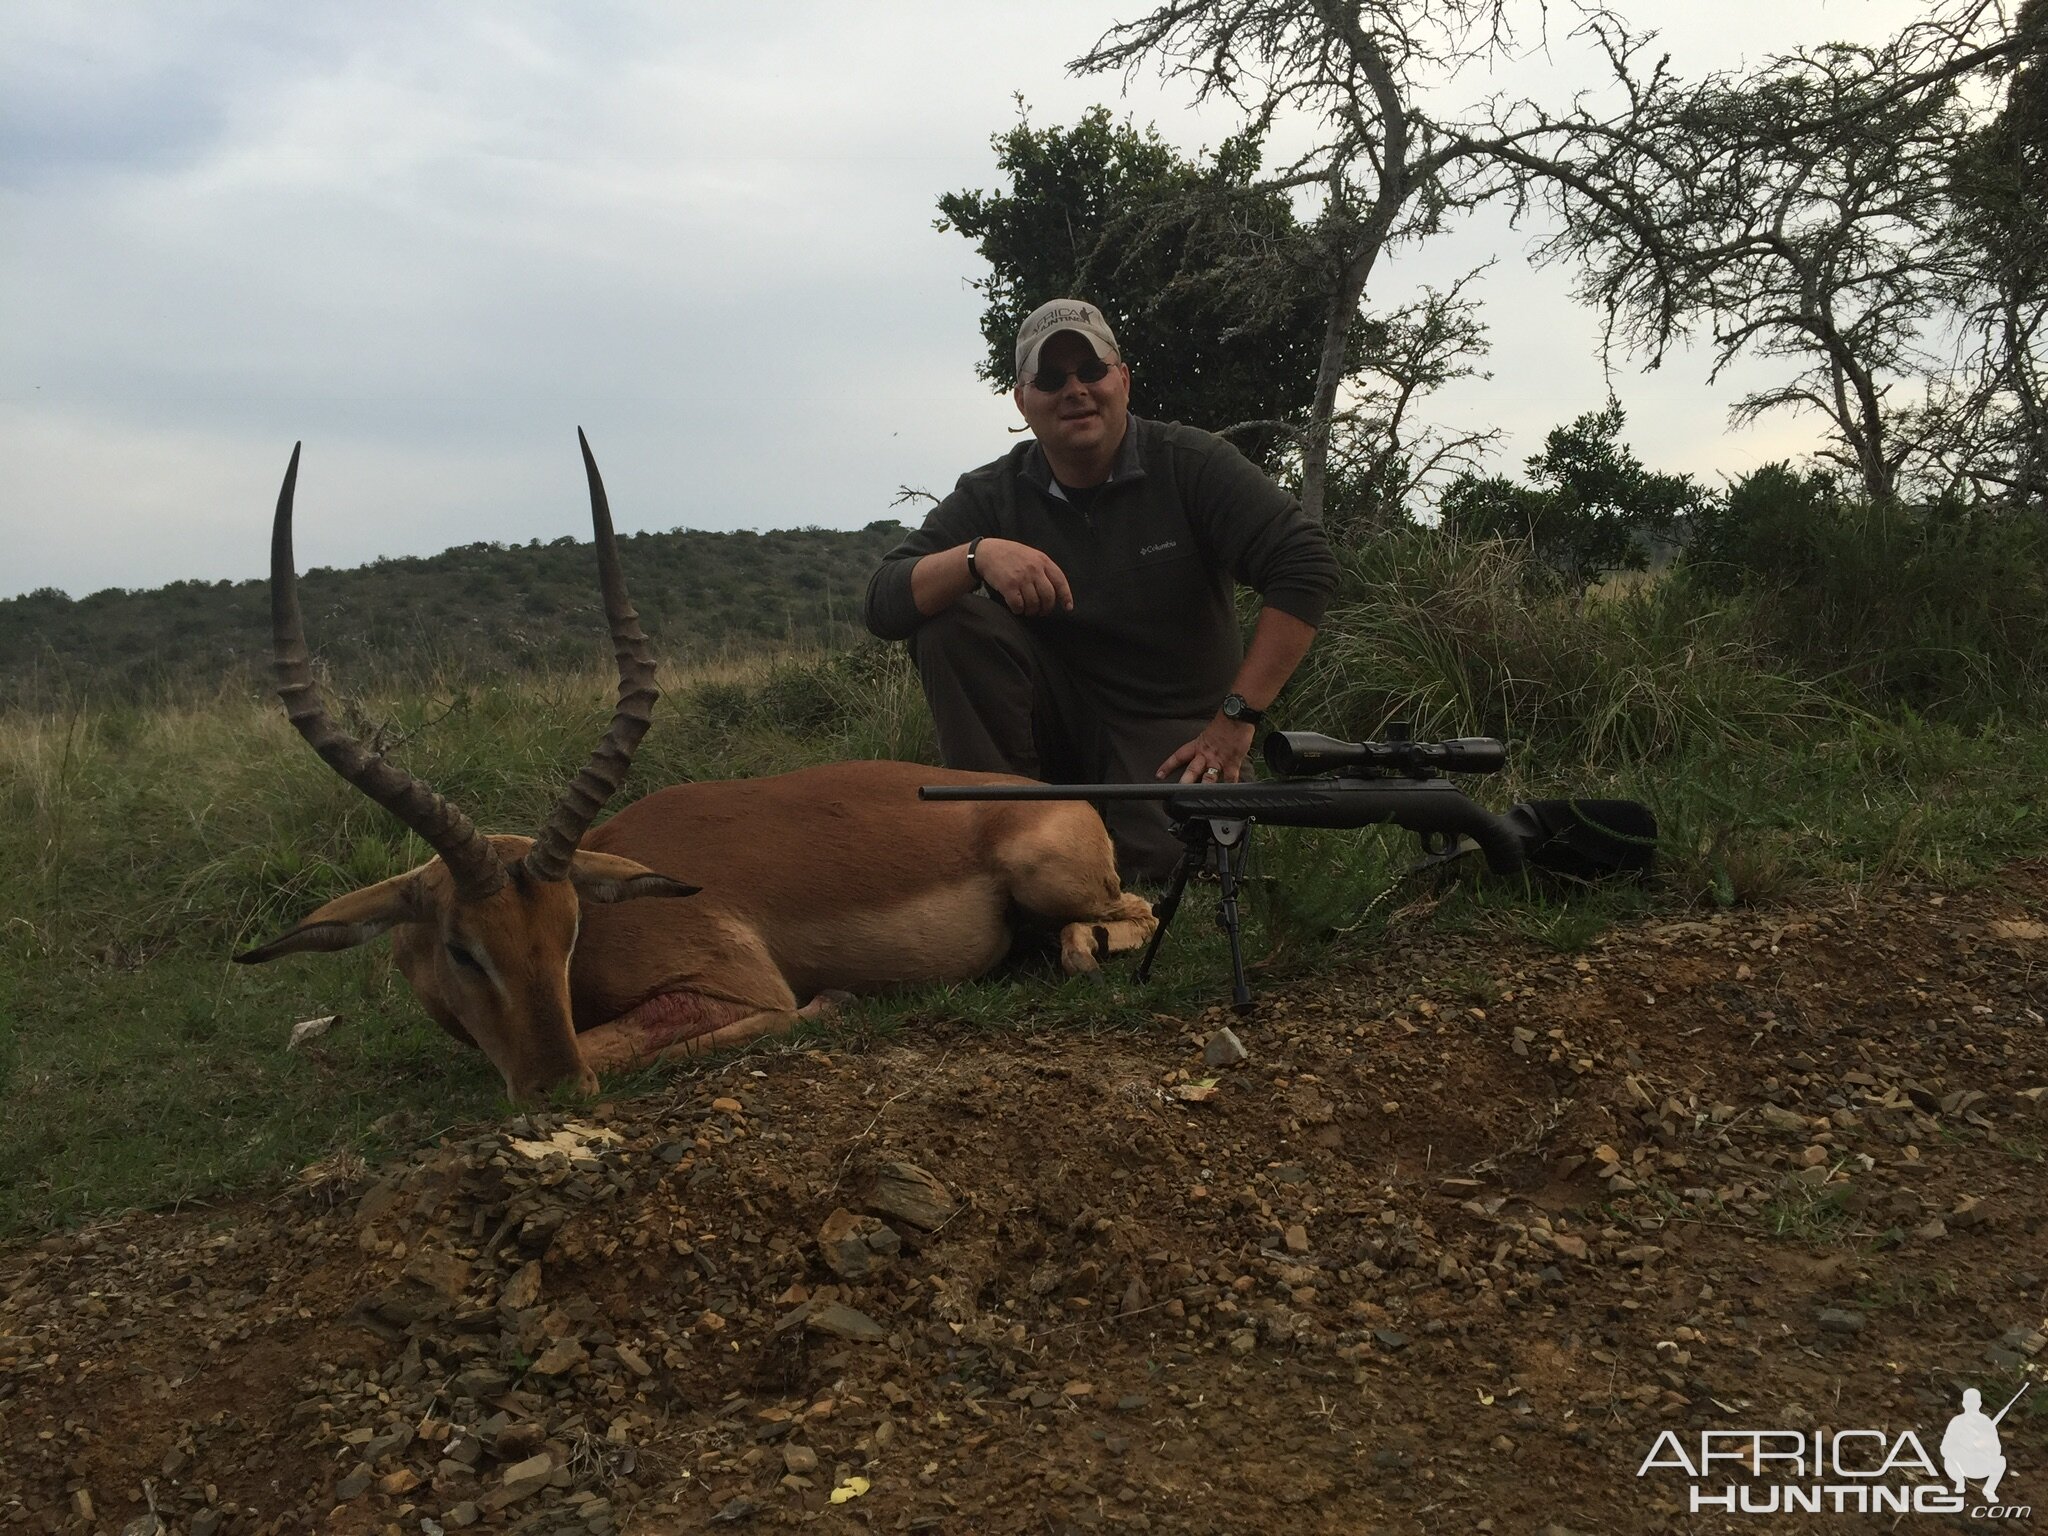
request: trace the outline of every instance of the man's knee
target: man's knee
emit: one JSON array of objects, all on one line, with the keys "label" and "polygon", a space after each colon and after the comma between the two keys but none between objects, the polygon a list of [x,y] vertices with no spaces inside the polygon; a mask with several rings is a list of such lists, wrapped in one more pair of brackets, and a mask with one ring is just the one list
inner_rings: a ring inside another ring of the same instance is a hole
[{"label": "man's knee", "polygon": [[907,644],[920,672],[975,670],[1000,660],[1028,670],[1032,643],[1020,620],[1000,604],[972,593],[926,619],[911,635]]}]

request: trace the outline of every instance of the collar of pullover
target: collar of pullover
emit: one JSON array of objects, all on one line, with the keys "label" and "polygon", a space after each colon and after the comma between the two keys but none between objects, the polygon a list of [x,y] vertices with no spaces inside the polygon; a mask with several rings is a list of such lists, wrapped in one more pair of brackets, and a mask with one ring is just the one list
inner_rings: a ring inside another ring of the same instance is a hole
[{"label": "collar of pullover", "polygon": [[[1135,415],[1127,417],[1127,427],[1109,477],[1093,490],[1099,490],[1145,477],[1140,450],[1140,437],[1148,425]],[[1066,500],[1041,446],[1034,440],[1027,446],[1022,465],[1022,475],[1044,493],[1056,499]]]}]

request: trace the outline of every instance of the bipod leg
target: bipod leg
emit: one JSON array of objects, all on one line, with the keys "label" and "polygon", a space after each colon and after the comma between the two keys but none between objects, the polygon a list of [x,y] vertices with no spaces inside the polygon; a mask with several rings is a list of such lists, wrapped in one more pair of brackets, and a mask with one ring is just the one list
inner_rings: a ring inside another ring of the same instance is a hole
[{"label": "bipod leg", "polygon": [[1251,823],[1244,820],[1219,821],[1210,823],[1210,838],[1215,851],[1215,861],[1220,890],[1217,923],[1226,932],[1232,965],[1233,987],[1232,1011],[1241,1015],[1250,1012],[1252,1003],[1243,959],[1237,898],[1239,878],[1243,869]]},{"label": "bipod leg", "polygon": [[1154,906],[1155,930],[1134,972],[1134,980],[1141,984],[1147,981],[1158,952],[1183,898],[1189,879],[1205,861],[1211,842],[1209,823],[1198,820],[1176,823],[1174,829],[1184,842],[1184,852],[1159,903]]}]

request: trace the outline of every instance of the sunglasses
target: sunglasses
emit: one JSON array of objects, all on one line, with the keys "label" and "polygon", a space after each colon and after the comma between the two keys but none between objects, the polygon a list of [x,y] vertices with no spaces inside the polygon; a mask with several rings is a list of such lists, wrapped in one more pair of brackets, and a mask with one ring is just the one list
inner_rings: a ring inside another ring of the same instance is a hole
[{"label": "sunglasses", "polygon": [[[1041,369],[1028,380],[1034,388],[1045,393],[1056,393],[1064,388],[1070,375],[1069,370]],[[1105,378],[1114,365],[1099,358],[1092,358],[1071,371],[1071,376],[1086,384],[1093,384]]]}]

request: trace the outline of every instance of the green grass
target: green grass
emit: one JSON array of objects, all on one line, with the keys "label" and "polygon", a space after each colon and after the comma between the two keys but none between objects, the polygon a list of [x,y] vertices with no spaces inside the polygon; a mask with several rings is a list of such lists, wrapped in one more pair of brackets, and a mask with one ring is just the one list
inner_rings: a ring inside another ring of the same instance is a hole
[{"label": "green grass", "polygon": [[1940,1315],[1953,1305],[1961,1286],[1954,1271],[1938,1268],[1927,1274],[1897,1272],[1888,1266],[1879,1266],[1877,1280],[1860,1288],[1854,1297],[1858,1305],[1871,1310],[1895,1310],[1903,1312],[1916,1321],[1928,1314]]},{"label": "green grass", "polygon": [[1846,1205],[1842,1186],[1817,1189],[1789,1177],[1758,1215],[1761,1223],[1770,1236],[1817,1244],[1844,1241],[1856,1235],[1856,1219]]},{"label": "green grass", "polygon": [[[122,706],[0,721],[0,1093],[0,1235],[31,1233],[136,1206],[160,1206],[260,1187],[337,1150],[373,1157],[453,1122],[501,1113],[500,1082],[485,1060],[427,1024],[378,947],[240,968],[227,957],[330,897],[421,863],[427,850],[315,759],[269,700],[224,694],[149,710]],[[1254,990],[1269,989],[1378,942],[1393,916],[1574,951],[1640,911],[1778,900],[1806,887],[1868,884],[1910,875],[1963,884],[2048,846],[2048,736],[2039,711],[1936,717],[1848,702],[1757,641],[1741,605],[1668,581],[1633,584],[1587,603],[1532,597],[1514,552],[1415,537],[1390,537],[1349,556],[1344,588],[1304,671],[1276,713],[1284,725],[1361,738],[1405,718],[1419,735],[1505,734],[1512,743],[1507,770],[1467,788],[1488,806],[1567,793],[1645,799],[1662,826],[1661,874],[1650,886],[1601,890],[1452,869],[1409,878],[1417,853],[1405,833],[1260,830],[1245,907]],[[931,727],[901,647],[864,646],[662,676],[666,695],[622,799],[675,780],[756,775],[847,756],[933,760]],[[538,674],[513,684],[429,684],[395,697],[334,695],[334,711],[495,831],[531,830],[610,718],[612,678],[582,671]],[[1023,962],[990,979],[861,1002],[824,1039],[853,1048],[938,1019],[999,1031],[1148,1031],[1228,1000],[1228,964],[1209,889],[1194,891],[1146,988],[1119,961],[1101,983],[1063,982],[1046,961]],[[328,1012],[343,1018],[310,1052],[283,1050],[292,1022]],[[1788,1231],[1827,1225],[1788,1207]],[[656,1073],[607,1084],[614,1093],[660,1081]]]},{"label": "green grass", "polygon": [[[38,1231],[133,1206],[178,1205],[257,1185],[341,1149],[374,1157],[393,1141],[409,1145],[447,1125],[492,1114],[503,1099],[499,1079],[479,1054],[461,1050],[418,1012],[380,949],[326,959],[317,977],[298,967],[229,974],[220,955],[174,950],[142,964],[40,971],[18,965],[11,954],[0,1009],[0,1092],[9,1107],[0,1140],[0,1233]],[[340,1015],[320,1041],[295,1053],[284,1049],[293,1023],[316,1012]]]},{"label": "green grass", "polygon": [[2010,1156],[2022,1162],[2037,1164],[2048,1162],[2048,1145],[2039,1137],[2023,1133],[1997,1139],[1996,1145]]}]

